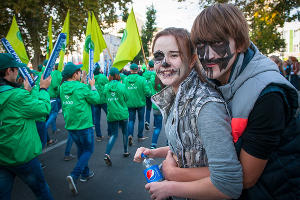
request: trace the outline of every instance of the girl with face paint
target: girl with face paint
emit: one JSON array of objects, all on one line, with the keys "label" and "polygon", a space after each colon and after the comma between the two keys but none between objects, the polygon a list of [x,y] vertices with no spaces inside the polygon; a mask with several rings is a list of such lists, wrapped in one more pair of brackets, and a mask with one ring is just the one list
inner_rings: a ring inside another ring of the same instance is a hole
[{"label": "girl with face paint", "polygon": [[161,157],[166,159],[163,161],[162,170],[165,180],[162,182],[148,183],[145,187],[149,192],[152,199],[164,199],[169,196],[198,199],[216,198],[215,199],[235,198],[239,197],[242,187],[242,173],[241,166],[236,155],[230,132],[229,115],[226,108],[226,104],[216,90],[213,89],[202,76],[199,69],[199,62],[195,48],[192,43],[189,34],[186,30],[179,28],[167,28],[156,35],[153,44],[154,66],[157,76],[166,87],[152,97],[152,102],[158,107],[162,114],[165,124],[165,132],[168,140],[169,146],[152,149],[142,147],[137,150],[134,159],[137,162],[142,162],[141,153],[153,157]]},{"label": "girl with face paint", "polygon": [[197,49],[197,53],[207,76],[215,85],[222,94],[231,112],[231,124],[233,140],[243,168],[243,191],[240,199],[299,199],[300,183],[300,156],[299,152],[300,136],[300,119],[296,111],[299,107],[298,98],[298,91],[279,73],[278,66],[268,58],[260,53],[256,46],[250,42],[248,26],[243,13],[231,4],[216,4],[205,9],[198,15],[192,27],[191,38]]}]

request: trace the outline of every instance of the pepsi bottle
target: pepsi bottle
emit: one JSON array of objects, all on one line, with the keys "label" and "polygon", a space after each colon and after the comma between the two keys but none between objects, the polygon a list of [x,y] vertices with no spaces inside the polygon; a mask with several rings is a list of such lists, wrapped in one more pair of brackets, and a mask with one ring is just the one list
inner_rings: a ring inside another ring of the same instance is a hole
[{"label": "pepsi bottle", "polygon": [[144,160],[143,159],[143,164],[145,168],[144,173],[146,179],[148,183],[154,182],[158,182],[163,180],[163,177],[161,172],[157,164],[156,165],[154,159],[150,158],[144,154],[142,152],[141,156]]}]

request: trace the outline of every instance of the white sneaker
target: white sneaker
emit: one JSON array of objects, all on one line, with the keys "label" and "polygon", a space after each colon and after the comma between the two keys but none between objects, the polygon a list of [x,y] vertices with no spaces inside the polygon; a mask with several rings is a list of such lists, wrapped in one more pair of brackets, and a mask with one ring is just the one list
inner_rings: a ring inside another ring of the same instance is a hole
[{"label": "white sneaker", "polygon": [[78,194],[78,190],[77,189],[74,181],[72,176],[67,176],[66,179],[68,183],[70,191],[74,194],[72,195],[74,195]]}]

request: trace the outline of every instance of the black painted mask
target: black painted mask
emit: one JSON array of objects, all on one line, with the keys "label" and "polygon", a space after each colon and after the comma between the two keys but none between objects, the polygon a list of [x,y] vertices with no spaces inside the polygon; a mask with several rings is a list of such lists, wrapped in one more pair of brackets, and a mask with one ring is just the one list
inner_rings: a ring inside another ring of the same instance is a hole
[{"label": "black painted mask", "polygon": [[167,63],[165,54],[161,51],[156,51],[154,54],[154,63],[157,64],[162,64],[163,67],[169,67],[172,66],[168,63]]},{"label": "black painted mask", "polygon": [[[198,56],[200,61],[203,66],[204,69],[207,73],[208,78],[212,78],[213,73],[212,68],[207,67],[207,64],[218,64],[219,68],[220,71],[224,70],[227,66],[230,60],[233,56],[233,55],[230,50],[229,41],[225,41],[217,42],[213,42],[201,41],[196,45],[197,51]],[[217,53],[220,57],[221,58],[213,59],[209,59],[209,45],[213,51]]]}]

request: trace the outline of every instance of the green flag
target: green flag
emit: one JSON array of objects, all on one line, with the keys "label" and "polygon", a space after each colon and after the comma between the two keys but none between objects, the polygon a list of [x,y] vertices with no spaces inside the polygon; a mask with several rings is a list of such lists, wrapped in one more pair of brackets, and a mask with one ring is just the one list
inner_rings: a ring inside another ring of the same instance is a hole
[{"label": "green flag", "polygon": [[47,43],[47,50],[46,59],[48,60],[50,56],[53,49],[52,36],[52,17],[50,17],[50,19],[48,27]]},{"label": "green flag", "polygon": [[92,23],[91,38],[95,46],[94,47],[94,62],[98,62],[100,59],[100,55],[102,51],[106,48],[107,48],[107,46],[102,34],[102,32],[98,23],[97,22],[96,18],[93,12],[92,13]]},{"label": "green flag", "polygon": [[86,32],[86,36],[83,51],[83,65],[82,70],[86,71],[88,74],[89,68],[89,48],[91,44],[91,48],[94,48],[94,44],[91,37],[92,27],[91,16],[89,11],[88,13],[88,20]]},{"label": "green flag", "polygon": [[114,61],[113,66],[119,69],[120,70],[129,62],[133,60],[134,58],[139,52],[141,48],[141,43],[139,34],[136,22],[134,13],[132,8],[131,12],[128,17],[126,25],[126,29],[124,30],[120,45],[116,55],[116,57]]},{"label": "green flag", "polygon": [[69,16],[69,11],[68,9],[67,15],[64,22],[63,28],[61,32],[61,33],[65,33],[67,37],[65,43],[63,44],[62,49],[59,54],[60,58],[58,69],[60,71],[62,71],[63,65],[64,57],[66,50],[66,46],[68,45],[69,41],[69,22],[70,14]]},{"label": "green flag", "polygon": [[29,61],[29,59],[27,55],[25,47],[23,42],[22,37],[20,32],[16,21],[16,20],[14,15],[11,26],[7,35],[6,38],[9,42],[19,57],[23,63],[27,64]]}]

